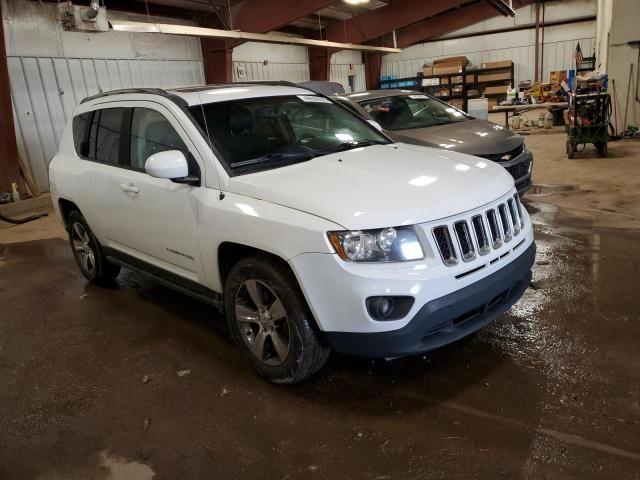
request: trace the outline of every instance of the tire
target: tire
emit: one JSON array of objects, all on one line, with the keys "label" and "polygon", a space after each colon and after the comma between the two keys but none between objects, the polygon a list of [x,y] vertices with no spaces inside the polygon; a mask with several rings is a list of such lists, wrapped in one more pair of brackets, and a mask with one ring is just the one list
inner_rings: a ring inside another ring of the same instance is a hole
[{"label": "tire", "polygon": [[566,149],[567,157],[570,159],[574,158],[575,150],[575,146],[571,141],[567,140],[566,145]]},{"label": "tire", "polygon": [[81,272],[89,282],[99,285],[111,285],[120,272],[120,266],[110,263],[105,257],[101,247],[81,213],[77,210],[70,213],[67,222],[67,230],[72,251],[77,264]]},{"label": "tire", "polygon": [[315,322],[294,276],[288,268],[277,261],[266,256],[253,256],[239,261],[232,269],[227,277],[224,294],[224,305],[228,324],[233,340],[243,352],[252,368],[262,377],[271,382],[281,384],[295,384],[316,373],[325,363],[330,353],[330,349],[321,338]]}]

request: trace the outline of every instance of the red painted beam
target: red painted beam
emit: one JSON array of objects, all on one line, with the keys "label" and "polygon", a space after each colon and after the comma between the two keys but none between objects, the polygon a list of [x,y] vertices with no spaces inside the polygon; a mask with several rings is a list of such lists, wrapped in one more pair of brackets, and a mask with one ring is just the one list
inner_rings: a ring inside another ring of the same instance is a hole
[{"label": "red painted beam", "polygon": [[364,52],[366,90],[374,90],[379,88],[379,82],[381,74],[382,60],[382,54],[373,52]]},{"label": "red painted beam", "polygon": [[11,183],[17,183],[20,188],[22,184],[19,163],[19,159],[16,140],[11,95],[4,36],[2,16],[2,3],[0,0],[0,192],[11,192]]},{"label": "red painted beam", "polygon": [[233,29],[256,33],[266,33],[280,28],[298,19],[335,3],[335,0],[246,0],[236,9],[232,8],[233,16]]},{"label": "red painted beam", "polygon": [[[396,31],[396,39],[398,48],[405,48],[415,44],[434,40],[446,34],[469,26],[500,15],[497,11],[484,2],[480,2],[445,13],[436,17],[423,20]],[[388,45],[392,44],[392,39],[391,35],[386,35],[383,42]],[[518,5],[523,6],[534,2],[536,0],[521,0]]]},{"label": "red painted beam", "polygon": [[332,41],[360,44],[384,34],[413,23],[419,20],[436,15],[459,5],[464,0],[404,0],[395,2],[387,6],[357,14],[348,20],[332,22],[326,29],[326,38]]},{"label": "red painted beam", "polygon": [[331,56],[333,52],[329,49],[320,47],[308,47],[310,80],[319,80],[328,81],[330,77],[330,64]]}]

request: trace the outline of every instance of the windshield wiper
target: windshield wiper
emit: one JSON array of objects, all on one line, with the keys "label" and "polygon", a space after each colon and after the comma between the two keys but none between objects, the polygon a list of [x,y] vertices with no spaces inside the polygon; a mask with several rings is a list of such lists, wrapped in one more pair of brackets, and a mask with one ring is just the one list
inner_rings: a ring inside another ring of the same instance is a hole
[{"label": "windshield wiper", "polygon": [[315,152],[317,156],[325,155],[345,151],[350,150],[355,148],[359,148],[374,145],[383,145],[389,143],[384,141],[372,140],[364,140],[362,141],[350,141],[341,143],[335,146],[331,147],[327,149],[321,150]]},{"label": "windshield wiper", "polygon": [[230,165],[233,168],[243,167],[273,161],[305,160],[313,158],[317,155],[312,152],[273,152],[256,158],[235,162]]}]

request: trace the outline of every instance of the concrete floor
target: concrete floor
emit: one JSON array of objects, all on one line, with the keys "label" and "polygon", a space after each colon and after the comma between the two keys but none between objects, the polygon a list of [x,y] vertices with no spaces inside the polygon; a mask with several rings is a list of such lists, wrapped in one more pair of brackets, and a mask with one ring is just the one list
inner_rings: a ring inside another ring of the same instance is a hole
[{"label": "concrete floor", "polygon": [[474,479],[640,479],[640,248],[637,179],[640,172],[640,143],[628,141],[611,144],[612,159],[598,159],[592,154],[569,161],[563,156],[563,134],[526,138],[536,157],[535,182],[571,185],[587,189],[559,194],[530,196],[527,204],[534,217],[539,252],[532,287],[509,313],[476,336],[424,356],[378,363],[334,354],[321,374],[297,388],[274,387],[255,377],[232,344],[217,311],[128,272],[121,276],[119,288],[103,289],[88,285],[77,271],[61,227],[51,218],[0,231],[0,479],[148,479],[274,478],[363,479]]}]

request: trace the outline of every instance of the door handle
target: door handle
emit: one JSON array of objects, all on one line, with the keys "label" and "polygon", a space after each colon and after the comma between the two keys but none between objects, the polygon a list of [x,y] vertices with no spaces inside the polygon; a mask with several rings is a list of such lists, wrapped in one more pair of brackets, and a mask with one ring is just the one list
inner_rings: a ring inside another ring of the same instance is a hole
[{"label": "door handle", "polygon": [[133,183],[130,183],[126,184],[120,184],[120,189],[125,192],[130,193],[138,193],[139,191],[138,187],[134,184]]}]

